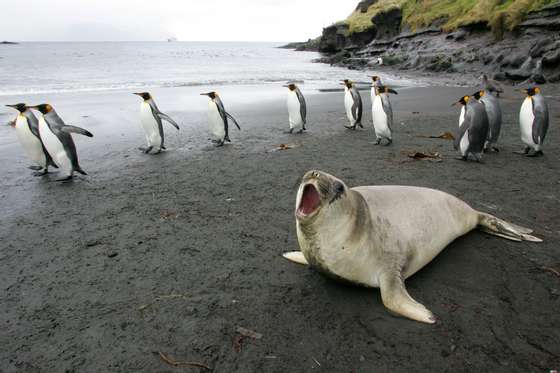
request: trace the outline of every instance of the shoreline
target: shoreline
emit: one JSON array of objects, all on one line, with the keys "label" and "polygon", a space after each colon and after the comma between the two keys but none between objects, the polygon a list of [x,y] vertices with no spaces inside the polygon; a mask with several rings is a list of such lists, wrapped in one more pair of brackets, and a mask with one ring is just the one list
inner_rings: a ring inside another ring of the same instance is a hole
[{"label": "shoreline", "polygon": [[[0,360],[6,372],[59,371],[159,371],[170,369],[157,354],[161,352],[177,361],[203,361],[217,372],[400,371],[416,370],[501,371],[546,371],[558,368],[560,354],[558,277],[542,268],[560,265],[559,238],[560,133],[554,125],[560,118],[559,86],[547,85],[545,95],[550,96],[551,123],[542,158],[528,159],[511,153],[521,148],[517,118],[522,97],[509,87],[501,101],[504,113],[500,153],[485,155],[484,164],[456,162],[451,141],[421,137],[455,129],[459,111],[449,105],[472,87],[411,87],[391,97],[395,116],[394,145],[374,147],[369,94],[363,93],[365,130],[350,131],[343,128],[346,123],[342,92],[307,94],[309,132],[302,135],[289,135],[284,91],[280,86],[279,95],[258,103],[223,92],[225,108],[238,119],[243,131],[231,130],[232,144],[215,149],[206,138],[206,98],[190,109],[186,100],[173,89],[153,93],[159,107],[182,125],[179,132],[164,124],[168,151],[158,156],[144,155],[135,148],[145,143],[138,116],[139,99],[132,94],[89,101],[63,100],[52,102],[64,120],[94,132],[92,139],[75,136],[81,165],[90,174],[66,185],[32,177],[18,143],[0,145],[3,154],[0,205],[2,212],[0,266],[3,300],[0,304],[1,341]],[[452,242],[437,258],[407,281],[409,292],[437,315],[439,322],[432,327],[389,315],[377,291],[347,286],[283,259],[282,252],[298,249],[293,211],[299,180],[308,169],[320,169],[340,177],[350,186],[378,184],[427,186],[449,192],[478,209],[515,223],[533,228],[543,244],[516,243],[474,231]],[[434,151],[442,154],[443,162],[414,161],[407,154],[414,151]],[[237,326],[264,334],[260,340],[238,337]],[[12,127],[0,127],[0,137],[14,136]],[[281,143],[295,146],[287,151],[271,151]]]}]

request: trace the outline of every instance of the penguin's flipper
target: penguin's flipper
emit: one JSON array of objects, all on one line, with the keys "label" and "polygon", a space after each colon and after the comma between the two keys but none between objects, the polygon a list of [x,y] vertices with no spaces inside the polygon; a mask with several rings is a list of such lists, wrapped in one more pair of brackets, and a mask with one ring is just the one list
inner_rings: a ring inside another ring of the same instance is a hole
[{"label": "penguin's flipper", "polygon": [[304,126],[306,123],[306,117],[307,111],[305,98],[299,89],[300,88],[296,88],[295,92],[300,104],[300,113]]},{"label": "penguin's flipper", "polygon": [[293,262],[304,265],[308,265],[309,264],[301,251],[295,251],[291,252],[287,252],[281,255],[285,258]]},{"label": "penguin's flipper", "polygon": [[79,127],[70,125],[64,125],[60,127],[60,130],[65,132],[68,133],[75,133],[89,137],[93,137],[93,134],[92,134],[88,131]]},{"label": "penguin's flipper", "polygon": [[238,130],[242,130],[241,129],[238,123],[234,117],[230,114],[228,112],[224,112],[227,117],[232,120],[238,129]]},{"label": "penguin's flipper", "polygon": [[459,150],[460,146],[461,139],[462,139],[469,127],[470,120],[470,116],[466,110],[464,120],[458,131],[458,133],[454,138],[454,140],[453,145],[455,150]]},{"label": "penguin's flipper", "polygon": [[180,129],[178,124],[171,118],[167,115],[161,112],[158,112],[157,114],[161,119],[166,121],[171,124],[178,130]]},{"label": "penguin's flipper", "polygon": [[350,90],[353,99],[354,105],[353,103],[352,110],[352,115],[357,124],[361,125],[361,121],[363,108],[362,101],[361,97],[358,91],[354,89]]},{"label": "penguin's flipper", "polygon": [[532,138],[535,144],[542,145],[548,128],[548,119],[545,114],[540,108],[535,106],[533,111],[534,113],[534,118],[532,128]]},{"label": "penguin's flipper", "polygon": [[83,175],[89,175],[80,167],[78,167],[75,171]]}]

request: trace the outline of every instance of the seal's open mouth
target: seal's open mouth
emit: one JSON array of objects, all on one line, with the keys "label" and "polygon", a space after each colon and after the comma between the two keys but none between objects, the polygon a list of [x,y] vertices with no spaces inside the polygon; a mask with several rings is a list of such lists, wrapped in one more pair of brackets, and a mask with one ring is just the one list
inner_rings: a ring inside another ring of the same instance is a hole
[{"label": "seal's open mouth", "polygon": [[304,188],[301,199],[300,204],[297,211],[299,215],[306,216],[310,215],[313,213],[319,208],[321,203],[320,196],[315,186],[311,184],[307,184]]}]

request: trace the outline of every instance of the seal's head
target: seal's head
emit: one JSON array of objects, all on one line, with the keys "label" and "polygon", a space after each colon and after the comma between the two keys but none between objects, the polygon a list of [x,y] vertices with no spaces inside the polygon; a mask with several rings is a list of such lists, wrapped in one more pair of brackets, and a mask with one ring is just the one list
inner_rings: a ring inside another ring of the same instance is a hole
[{"label": "seal's head", "polygon": [[313,170],[308,172],[304,175],[297,194],[295,215],[297,220],[301,223],[308,223],[313,221],[319,216],[333,207],[347,196],[348,189],[344,182],[329,174],[321,171]]}]

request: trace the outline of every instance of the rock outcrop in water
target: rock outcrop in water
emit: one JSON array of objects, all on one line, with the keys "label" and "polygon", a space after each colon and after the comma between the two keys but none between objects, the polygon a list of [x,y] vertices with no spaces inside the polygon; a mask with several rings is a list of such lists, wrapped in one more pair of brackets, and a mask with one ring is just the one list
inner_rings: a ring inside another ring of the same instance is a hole
[{"label": "rock outcrop in water", "polygon": [[[411,14],[407,0],[398,1],[376,0],[365,0],[360,2],[352,16],[346,21],[332,25],[324,29],[315,49],[325,54],[319,61],[358,69],[375,66],[380,56],[385,64],[404,70],[421,70],[435,72],[447,72],[471,73],[488,72],[497,80],[525,81],[530,78],[537,83],[560,81],[560,1],[540,1],[549,4],[534,10],[524,9],[512,2],[510,13],[494,11],[490,15],[483,12],[486,0],[480,0],[469,10],[454,19],[449,16],[440,17],[422,14]],[[430,19],[428,24],[413,29],[408,22],[412,18],[423,20]],[[529,2],[527,6],[535,6],[538,2]],[[431,7],[438,7],[436,0]],[[299,45],[301,50],[307,47]]]}]

